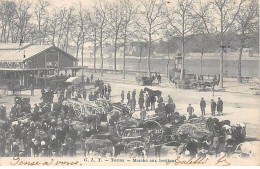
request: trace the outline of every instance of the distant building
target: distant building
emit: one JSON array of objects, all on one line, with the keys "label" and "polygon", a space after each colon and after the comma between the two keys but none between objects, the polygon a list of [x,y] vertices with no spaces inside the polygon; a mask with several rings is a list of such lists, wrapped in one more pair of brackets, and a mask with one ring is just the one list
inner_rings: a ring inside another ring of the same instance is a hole
[{"label": "distant building", "polygon": [[69,54],[55,46],[51,45],[41,45],[23,44],[21,45],[17,43],[4,43],[0,45],[0,79],[1,77],[0,84],[2,85],[5,83],[12,83],[16,85],[18,84],[28,88],[31,84],[36,85],[35,83],[39,83],[38,79],[43,79],[50,75],[58,74],[62,70],[66,71],[71,70],[74,75],[77,70],[77,65],[78,59]]}]

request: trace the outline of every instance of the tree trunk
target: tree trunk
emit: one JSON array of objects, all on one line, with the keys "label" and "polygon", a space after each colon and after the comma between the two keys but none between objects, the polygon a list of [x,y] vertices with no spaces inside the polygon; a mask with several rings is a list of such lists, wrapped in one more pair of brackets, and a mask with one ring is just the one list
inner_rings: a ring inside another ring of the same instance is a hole
[{"label": "tree trunk", "polygon": [[203,70],[202,71],[203,67],[203,58],[204,52],[202,50],[200,60],[200,73],[202,76],[202,72]]},{"label": "tree trunk", "polygon": [[96,46],[97,40],[96,33],[97,35],[96,30],[96,29],[95,27],[94,34],[94,71],[96,74],[96,51],[97,47]]},{"label": "tree trunk", "polygon": [[150,64],[151,50],[151,35],[149,32],[149,45],[148,50],[147,63],[148,73],[148,75],[151,79],[151,75]]},{"label": "tree trunk", "polygon": [[125,75],[126,63],[126,30],[125,28],[125,32],[124,35],[125,33],[124,38],[124,45],[123,58],[123,79],[125,79]]},{"label": "tree trunk", "polygon": [[103,45],[102,47],[103,43],[103,29],[101,29],[100,36],[101,36],[100,41],[100,49],[101,63],[101,77],[103,77]]},{"label": "tree trunk", "polygon": [[239,83],[242,83],[242,73],[241,69],[242,71],[241,67],[242,59],[243,47],[241,46],[239,50],[239,54],[238,65],[238,77],[237,78],[239,79],[237,79]]},{"label": "tree trunk", "polygon": [[117,56],[117,34],[116,36],[114,46],[114,74],[116,74],[117,66],[117,61],[116,56],[117,58],[116,54]]},{"label": "tree trunk", "polygon": [[169,65],[170,59],[169,50],[169,46],[167,49],[168,58],[167,67],[166,73],[167,75],[167,79],[169,75]]},{"label": "tree trunk", "polygon": [[185,39],[184,34],[185,36],[184,28],[185,30],[184,23],[185,22],[184,19],[185,19],[183,15],[182,22],[182,59],[181,72],[180,79],[183,80],[185,75],[184,74],[184,54],[185,56],[184,51],[185,51],[184,49],[185,45],[184,47],[185,43]]},{"label": "tree trunk", "polygon": [[220,20],[221,24],[221,49],[220,64],[220,80],[219,78],[220,82],[220,88],[221,88],[225,87],[223,85],[223,63],[224,49],[224,39],[223,32],[224,34],[223,29],[223,14],[221,9],[221,22]]},{"label": "tree trunk", "polygon": [[78,43],[77,45],[76,52],[76,57],[78,60],[79,47],[80,47]]},{"label": "tree trunk", "polygon": [[140,65],[141,61],[142,53],[143,48],[141,46],[140,51],[138,65],[138,70],[140,74]]}]

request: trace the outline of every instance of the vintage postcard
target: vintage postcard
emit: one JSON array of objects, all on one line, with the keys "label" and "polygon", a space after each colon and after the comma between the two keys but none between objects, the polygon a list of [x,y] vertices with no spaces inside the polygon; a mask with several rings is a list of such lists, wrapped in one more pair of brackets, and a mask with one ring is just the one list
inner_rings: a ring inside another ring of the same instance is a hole
[{"label": "vintage postcard", "polygon": [[113,165],[133,166],[260,166],[260,121],[259,34],[259,0],[253,0],[0,0],[0,166],[85,166],[96,165],[109,166]]}]

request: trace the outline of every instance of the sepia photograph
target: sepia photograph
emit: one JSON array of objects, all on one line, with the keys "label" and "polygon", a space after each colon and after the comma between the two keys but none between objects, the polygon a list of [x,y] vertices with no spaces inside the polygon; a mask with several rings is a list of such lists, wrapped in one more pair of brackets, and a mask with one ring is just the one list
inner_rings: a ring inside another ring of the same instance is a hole
[{"label": "sepia photograph", "polygon": [[149,166],[260,166],[260,122],[259,17],[259,0],[254,0],[0,0],[0,166],[88,166],[92,165]]}]

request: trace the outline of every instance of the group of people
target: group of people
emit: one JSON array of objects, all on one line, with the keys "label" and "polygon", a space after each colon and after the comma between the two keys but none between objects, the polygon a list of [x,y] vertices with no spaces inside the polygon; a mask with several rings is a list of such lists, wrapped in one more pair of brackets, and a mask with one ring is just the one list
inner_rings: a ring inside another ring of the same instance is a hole
[{"label": "group of people", "polygon": [[[211,115],[214,116],[215,116],[215,113],[217,109],[218,115],[223,115],[223,102],[219,96],[218,99],[217,103],[213,100],[215,99],[211,99]],[[203,97],[202,99],[201,97],[200,105],[202,116],[205,116],[206,102]]]}]

